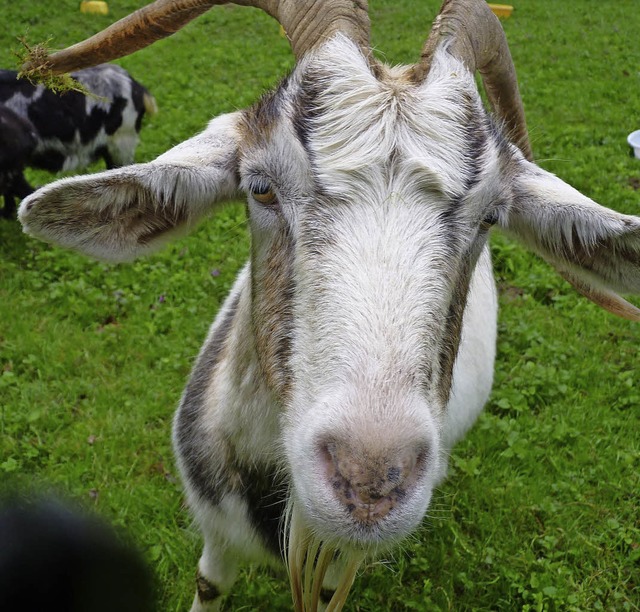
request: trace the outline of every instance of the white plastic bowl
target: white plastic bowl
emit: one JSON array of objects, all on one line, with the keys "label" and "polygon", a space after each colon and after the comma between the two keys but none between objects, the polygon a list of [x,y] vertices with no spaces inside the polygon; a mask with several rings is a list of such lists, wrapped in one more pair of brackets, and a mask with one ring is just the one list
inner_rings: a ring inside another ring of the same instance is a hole
[{"label": "white plastic bowl", "polygon": [[634,152],[636,158],[640,158],[640,130],[636,130],[630,134],[627,139],[629,145],[633,148]]}]

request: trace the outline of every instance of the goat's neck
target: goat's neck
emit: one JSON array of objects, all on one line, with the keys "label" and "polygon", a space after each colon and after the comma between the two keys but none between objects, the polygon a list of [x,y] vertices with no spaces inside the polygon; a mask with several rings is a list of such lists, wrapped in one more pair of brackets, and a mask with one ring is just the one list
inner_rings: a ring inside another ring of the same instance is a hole
[{"label": "goat's neck", "polygon": [[272,463],[276,460],[278,439],[280,407],[266,384],[257,353],[251,318],[251,297],[250,267],[248,264],[238,277],[231,293],[217,317],[207,342],[213,341],[216,326],[228,316],[230,322],[218,363],[213,371],[207,394],[208,410],[221,413],[222,419],[215,419],[233,438],[236,453],[249,459],[251,463]]}]

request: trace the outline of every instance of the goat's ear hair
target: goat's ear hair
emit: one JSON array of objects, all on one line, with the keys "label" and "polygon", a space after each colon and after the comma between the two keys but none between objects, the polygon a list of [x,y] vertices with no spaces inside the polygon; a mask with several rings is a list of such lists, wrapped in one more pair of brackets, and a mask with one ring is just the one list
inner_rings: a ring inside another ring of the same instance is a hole
[{"label": "goat's ear hair", "polygon": [[171,238],[187,232],[218,203],[236,196],[238,187],[237,156],[239,138],[237,128],[240,112],[214,118],[205,131],[175,147],[152,162],[128,166],[96,174],[63,179],[41,188],[22,202],[19,212],[19,217],[26,232],[45,241],[74,249],[99,259],[111,261],[126,261],[154,250]]},{"label": "goat's ear hair", "polygon": [[583,295],[614,314],[640,322],[640,310],[619,297],[616,293],[640,294],[640,217],[620,214],[597,204],[555,176],[526,161],[519,161],[520,170],[512,183],[512,196],[508,212],[501,214],[499,224],[505,231],[518,239],[548,262]]}]

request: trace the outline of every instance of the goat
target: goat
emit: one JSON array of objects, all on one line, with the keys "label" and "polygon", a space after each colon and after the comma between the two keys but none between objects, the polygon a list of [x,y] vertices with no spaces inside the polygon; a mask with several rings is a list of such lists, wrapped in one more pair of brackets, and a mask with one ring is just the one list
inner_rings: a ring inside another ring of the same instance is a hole
[{"label": "goat", "polygon": [[[189,502],[204,538],[192,611],[218,610],[222,596],[232,588],[240,563],[285,559],[296,610],[315,610],[326,589],[334,591],[327,609],[342,608],[360,562],[394,546],[421,524],[436,485],[445,477],[449,451],[474,422],[490,394],[495,353],[497,304],[487,239],[491,227],[502,229],[544,258],[585,296],[615,314],[640,321],[640,311],[617,293],[640,293],[640,218],[606,209],[533,163],[515,71],[502,28],[484,0],[445,0],[416,65],[391,69],[374,58],[369,43],[370,27],[366,0],[237,0],[264,10],[281,22],[298,61],[290,76],[252,107],[214,118],[204,131],[148,163],[55,182],[26,198],[18,213],[27,234],[109,261],[126,261],[152,251],[178,232],[186,232],[222,202],[245,191],[252,244],[251,255],[212,325],[183,394],[173,425],[174,446]],[[167,35],[221,1],[190,2],[159,0],[84,42],[47,58],[54,71],[72,70],[101,58],[123,56]],[[474,79],[479,70],[495,118],[484,107]]]},{"label": "goat", "polygon": [[[41,86],[19,78],[16,71],[0,70],[0,104],[30,123],[37,136],[35,145],[30,151],[26,165],[52,172],[69,171],[86,167],[99,159],[104,159],[108,169],[133,163],[135,150],[139,141],[138,136],[145,113],[154,114],[158,108],[152,95],[120,66],[105,64],[75,72],[71,76],[84,86],[93,96],[75,90],[57,94]],[[32,190],[21,173],[15,180],[23,197]],[[0,143],[5,155],[14,156],[9,141],[3,139]],[[5,216],[10,205],[5,197]]]},{"label": "goat", "polygon": [[33,188],[29,185],[24,176],[24,170],[35,148],[37,140],[37,134],[31,122],[23,118],[7,107],[0,105],[0,193],[5,203],[0,213],[3,218],[12,218],[16,210],[16,199],[20,200],[33,192]]}]

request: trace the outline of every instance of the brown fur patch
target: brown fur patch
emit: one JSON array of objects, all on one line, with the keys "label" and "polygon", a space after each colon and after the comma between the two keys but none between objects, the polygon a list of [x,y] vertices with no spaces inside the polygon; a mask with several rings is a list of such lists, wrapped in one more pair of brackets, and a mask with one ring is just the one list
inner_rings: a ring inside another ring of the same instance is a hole
[{"label": "brown fur patch", "polygon": [[283,91],[285,91],[287,82],[285,79],[282,84],[274,91],[266,94],[255,104],[243,112],[243,121],[239,122],[238,128],[241,134],[241,141],[246,148],[262,145],[269,140],[275,125],[280,117],[283,103]]},{"label": "brown fur patch", "polygon": [[473,269],[470,262],[466,260],[459,271],[445,323],[445,329],[439,362],[440,366],[438,385],[438,392],[443,405],[447,404],[450,396],[453,373],[453,369],[460,344],[464,311],[466,307],[467,298]]},{"label": "brown fur patch", "polygon": [[252,317],[256,342],[256,349],[262,370],[269,387],[281,401],[285,401],[288,394],[291,381],[289,362],[291,353],[292,315],[292,302],[294,290],[292,275],[293,254],[291,237],[283,222],[281,231],[273,240],[263,261],[256,261],[258,256],[254,249],[253,260],[252,292],[253,290]]}]

